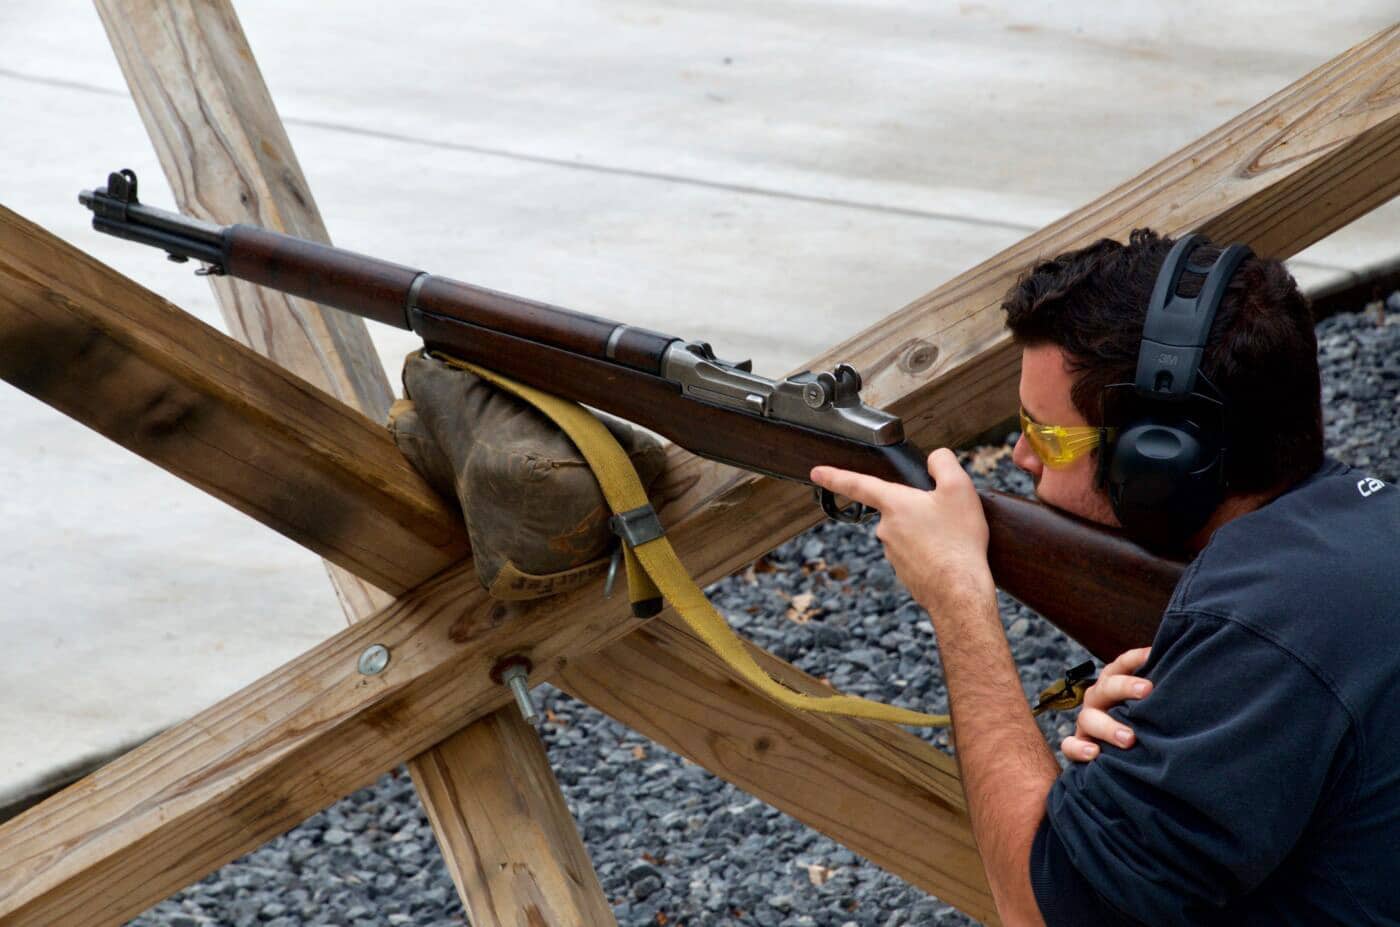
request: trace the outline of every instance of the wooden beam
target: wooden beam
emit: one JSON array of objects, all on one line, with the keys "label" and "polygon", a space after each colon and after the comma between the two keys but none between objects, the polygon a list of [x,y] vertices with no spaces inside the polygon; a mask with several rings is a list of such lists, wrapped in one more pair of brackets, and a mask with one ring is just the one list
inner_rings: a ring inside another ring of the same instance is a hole
[{"label": "wooden beam", "polygon": [[[560,664],[627,635],[635,626],[624,602],[602,600],[595,586],[515,611],[488,599],[470,567],[449,570],[219,704],[167,732],[0,828],[0,923],[117,924],[215,868],[249,850],[506,703],[509,695],[489,677],[490,668],[505,655],[524,654],[540,669],[537,680],[555,672]],[[708,554],[743,526],[731,515],[693,519],[673,537],[681,555],[703,581],[716,580],[743,561],[712,560]],[[355,668],[360,655],[374,643],[387,647],[393,658],[383,674],[363,677]],[[794,489],[787,507],[772,514],[786,520],[809,503],[808,493]]]},{"label": "wooden beam", "polygon": [[[371,768],[384,769],[444,722],[433,712],[450,710],[458,721],[479,708],[487,688],[466,693],[460,681],[484,671],[481,653],[459,654],[460,643],[474,639],[488,653],[534,644],[536,663],[549,676],[566,667],[568,660],[608,637],[606,626],[621,619],[582,591],[555,602],[519,629],[516,620],[492,629],[490,605],[456,575],[428,584],[372,623],[387,638],[418,620],[433,645],[412,648],[413,663],[364,719],[366,705],[352,701],[331,715],[270,701],[277,717],[224,721],[218,726],[245,777],[231,782],[226,764],[203,765],[160,753],[178,745],[166,740],[145,755],[147,783],[129,781],[132,767],[120,763],[98,819],[116,822],[96,832],[93,818],[64,818],[82,811],[64,795],[0,829],[0,842],[13,851],[0,875],[0,911],[82,911],[81,899],[121,872],[122,848],[161,834],[174,844],[191,843],[197,824],[208,851],[170,860],[174,873],[154,863],[139,872],[148,877],[137,890],[150,902],[228,857],[243,851],[363,783]],[[717,578],[813,522],[807,494],[794,486],[754,478],[714,479],[716,471],[677,455],[672,477],[671,515],[704,507],[671,531],[683,558],[703,583]],[[1153,196],[1140,195],[1137,202],[1102,201],[1057,225],[1066,240],[1081,241],[1144,224],[1175,195],[1186,200],[1230,172],[1227,166],[1199,157],[1188,170]],[[1374,189],[1394,191],[1396,100],[1374,99],[1375,81],[1359,96],[1372,100],[1366,119],[1330,136],[1330,147],[1291,163],[1301,171],[1329,159],[1331,164],[1364,163],[1367,152],[1390,151],[1369,173]],[[960,381],[973,396],[996,392],[984,383],[1014,376],[1014,362],[987,362],[982,377],[967,362],[911,393],[921,404],[939,389]],[[308,673],[302,697],[342,680],[327,674],[323,663],[350,660],[367,638],[348,643],[337,637],[298,661],[293,671]],[[1212,216],[1248,209],[1275,184],[1291,177],[1287,164],[1275,167],[1259,185],[1223,184]],[[1000,268],[981,267],[960,281],[970,312],[990,290],[989,278],[1006,282],[1029,258],[1013,248]],[[1365,68],[1394,67],[1394,30],[1342,57]],[[928,346],[896,340],[884,346],[884,364],[924,369]],[[277,762],[292,755],[307,771],[300,790],[279,782]],[[974,407],[939,422],[940,433],[955,434],[979,419]],[[231,821],[200,810],[228,801],[241,813]],[[77,848],[46,870],[34,865],[64,846]],[[1356,100],[1356,80],[1334,72],[1340,92]],[[155,809],[180,806],[186,814],[157,821]],[[936,431],[928,418],[917,420],[915,433]],[[282,751],[275,757],[262,756],[258,748],[270,743]],[[442,608],[460,616],[455,637]],[[1290,129],[1305,133],[1310,124],[1304,115]],[[1314,84],[1310,92],[1324,99],[1331,88]],[[214,708],[243,716],[236,703]],[[1228,137],[1218,143],[1226,150],[1235,143]]]},{"label": "wooden beam", "polygon": [[[249,222],[322,242],[330,239],[245,35],[229,0],[97,0],[97,8],[182,211],[221,224]],[[407,763],[471,922],[483,926],[521,917],[536,926],[611,923],[611,912],[542,749],[523,743],[519,717],[512,707]],[[394,396],[362,319],[225,277],[210,278],[229,330],[239,339],[382,424]],[[382,608],[388,600],[356,575],[329,568],[348,621],[352,622]],[[478,874],[507,861],[509,878],[478,879]]]},{"label": "wooden beam", "polygon": [[[430,697],[421,701],[397,683],[417,665],[416,655],[444,650],[437,644],[451,633],[454,619],[430,608],[423,614],[373,617],[352,625],[288,666],[166,732],[0,828],[0,924],[120,924],[208,872],[307,818],[306,800],[323,807],[343,795],[349,779],[364,787],[393,764],[382,765],[383,751],[367,743],[390,744],[400,763],[446,737],[470,716]],[[389,646],[392,656],[388,669],[377,677],[361,676],[355,666],[359,654],[375,642]],[[504,693],[494,685],[478,688],[482,710],[500,707]],[[480,605],[468,577],[460,577],[461,605]]]},{"label": "wooden beam", "polygon": [[322,556],[396,593],[461,559],[469,549],[460,518],[405,461],[384,428],[12,212],[0,206],[0,377]]},{"label": "wooden beam", "polygon": [[[228,0],[96,0],[95,5],[143,122],[182,212],[218,224],[246,222],[317,241],[329,242],[328,233],[232,5]],[[231,335],[381,424],[385,421],[394,396],[362,319],[226,277],[209,277]]]},{"label": "wooden beam", "polygon": [[425,804],[460,896],[471,901],[467,911],[472,927],[514,927],[518,924],[598,927],[617,923],[547,759],[539,734],[512,705],[485,716],[414,760],[410,768],[420,795],[442,796]]},{"label": "wooden beam", "polygon": [[[552,681],[567,692],[828,836],[921,889],[992,926],[998,918],[970,828],[954,759],[904,729],[786,708],[750,690],[704,643],[672,619],[654,622],[598,653],[570,661]],[[797,691],[824,696],[832,691],[802,671],[751,644],[747,648],[764,669]]]}]

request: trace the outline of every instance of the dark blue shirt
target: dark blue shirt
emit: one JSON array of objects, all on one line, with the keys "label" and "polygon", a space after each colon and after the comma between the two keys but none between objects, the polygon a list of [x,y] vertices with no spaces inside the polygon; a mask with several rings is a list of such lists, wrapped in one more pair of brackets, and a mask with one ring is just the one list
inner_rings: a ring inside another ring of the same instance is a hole
[{"label": "dark blue shirt", "polygon": [[1216,531],[1175,589],[1143,673],[1155,683],[1149,697],[1110,710],[1137,733],[1136,745],[1123,751],[1107,745],[1095,761],[1070,767],[1054,785],[1030,857],[1032,884],[1047,925],[1300,924],[1400,924],[1400,491],[1330,458],[1317,473],[1260,509],[1234,519]]}]

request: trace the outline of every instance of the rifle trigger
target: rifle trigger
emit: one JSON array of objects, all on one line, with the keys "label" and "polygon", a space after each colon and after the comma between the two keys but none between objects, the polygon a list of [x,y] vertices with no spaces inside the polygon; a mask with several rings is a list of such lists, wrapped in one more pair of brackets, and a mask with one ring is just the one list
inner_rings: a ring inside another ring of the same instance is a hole
[{"label": "rifle trigger", "polygon": [[877,515],[878,511],[858,502],[853,502],[844,509],[838,507],[835,495],[829,490],[823,487],[814,487],[816,499],[825,514],[835,521],[846,524],[861,524],[869,522]]}]

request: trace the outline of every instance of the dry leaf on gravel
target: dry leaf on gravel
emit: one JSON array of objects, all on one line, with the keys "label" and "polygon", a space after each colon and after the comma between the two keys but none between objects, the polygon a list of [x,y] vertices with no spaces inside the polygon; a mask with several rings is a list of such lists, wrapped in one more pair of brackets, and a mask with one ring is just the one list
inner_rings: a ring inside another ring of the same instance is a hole
[{"label": "dry leaf on gravel", "polygon": [[786,615],[787,619],[799,624],[804,624],[811,620],[817,610],[814,606],[815,596],[812,592],[795,594],[791,599],[789,608]]},{"label": "dry leaf on gravel", "polygon": [[995,470],[1000,461],[1010,455],[1012,448],[1003,444],[979,447],[971,451],[969,455],[970,466],[974,472],[980,475],[988,475]]}]

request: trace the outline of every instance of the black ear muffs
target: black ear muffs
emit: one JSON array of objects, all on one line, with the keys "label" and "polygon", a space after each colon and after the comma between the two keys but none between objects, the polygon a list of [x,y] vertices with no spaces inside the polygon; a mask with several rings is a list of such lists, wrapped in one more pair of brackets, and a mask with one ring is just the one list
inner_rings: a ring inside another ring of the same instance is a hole
[{"label": "black ear muffs", "polygon": [[[1116,437],[1100,451],[1098,481],[1107,491],[1114,512],[1128,534],[1152,549],[1175,550],[1202,527],[1224,497],[1224,401],[1196,388],[1198,379],[1218,394],[1200,371],[1205,342],[1229,279],[1252,251],[1240,244],[1225,248],[1211,266],[1188,265],[1192,252],[1205,241],[1200,235],[1186,235],[1173,246],[1159,273],[1147,312],[1135,381],[1109,386],[1103,396],[1105,424],[1116,429]],[[1176,294],[1181,276],[1186,267],[1207,277],[1197,297],[1189,299]]]},{"label": "black ear muffs", "polygon": [[1106,485],[1113,510],[1129,534],[1157,550],[1177,547],[1200,528],[1223,499],[1223,448],[1191,424],[1167,425],[1148,421],[1133,425],[1120,432],[1112,455],[1107,457]]}]

